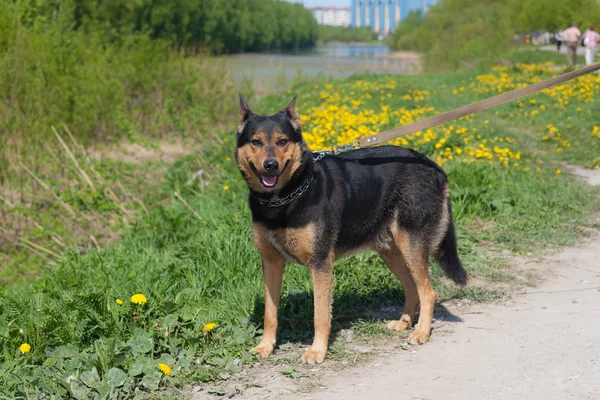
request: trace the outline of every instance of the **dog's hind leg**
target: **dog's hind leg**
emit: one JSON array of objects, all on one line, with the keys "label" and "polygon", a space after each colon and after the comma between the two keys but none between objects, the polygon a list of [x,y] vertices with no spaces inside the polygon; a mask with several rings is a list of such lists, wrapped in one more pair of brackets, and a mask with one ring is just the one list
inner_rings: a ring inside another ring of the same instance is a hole
[{"label": "dog's hind leg", "polygon": [[255,243],[261,256],[264,281],[265,295],[264,331],[260,344],[250,351],[263,357],[268,357],[273,351],[276,344],[276,334],[278,322],[277,316],[284,270],[284,260],[281,256],[265,239],[265,233],[263,228],[257,225],[253,227]]},{"label": "dog's hind leg", "polygon": [[412,327],[412,322],[415,314],[419,306],[419,301],[418,292],[405,260],[400,251],[393,245],[392,249],[382,251],[379,253],[384,262],[388,267],[397,277],[401,282],[405,296],[405,300],[402,314],[399,320],[393,320],[387,324],[387,328],[396,331],[403,331]]},{"label": "dog's hind leg", "polygon": [[314,322],[315,334],[312,346],[304,352],[301,358],[305,362],[309,364],[317,364],[323,362],[326,355],[331,327],[331,320],[333,281],[333,262],[329,260],[322,266],[318,266],[310,267],[314,292]]},{"label": "dog's hind leg", "polygon": [[409,337],[409,343],[414,344],[423,344],[429,340],[433,315],[434,307],[437,295],[433,289],[429,278],[428,251],[424,245],[419,245],[418,239],[413,237],[407,232],[396,228],[393,233],[395,243],[406,261],[406,264],[414,283],[418,294],[420,306],[420,313],[417,325]]}]

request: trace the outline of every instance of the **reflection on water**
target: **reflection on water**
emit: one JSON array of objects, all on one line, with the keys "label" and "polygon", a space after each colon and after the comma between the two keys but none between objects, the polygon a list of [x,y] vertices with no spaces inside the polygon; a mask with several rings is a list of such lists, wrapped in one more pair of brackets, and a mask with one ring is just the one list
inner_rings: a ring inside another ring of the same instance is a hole
[{"label": "reflection on water", "polygon": [[294,82],[304,79],[318,79],[337,78],[351,75],[358,72],[401,74],[407,74],[416,73],[418,66],[418,58],[409,56],[401,56],[391,52],[387,46],[380,45],[331,44],[294,53],[279,54],[246,54],[234,55],[226,57],[226,62],[234,77],[236,85],[239,89],[244,80],[250,80],[258,94],[264,94],[274,90],[288,89]]}]

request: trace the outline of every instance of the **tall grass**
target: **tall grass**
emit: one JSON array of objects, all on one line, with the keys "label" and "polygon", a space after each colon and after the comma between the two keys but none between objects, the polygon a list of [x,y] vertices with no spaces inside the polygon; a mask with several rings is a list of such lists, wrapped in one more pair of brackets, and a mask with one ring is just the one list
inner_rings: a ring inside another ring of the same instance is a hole
[{"label": "tall grass", "polygon": [[[148,142],[154,139],[183,137],[210,138],[224,118],[230,114],[233,96],[230,76],[221,62],[201,55],[186,57],[164,40],[152,40],[143,34],[123,34],[109,41],[100,29],[74,30],[72,20],[63,7],[55,18],[45,19],[38,16],[32,20],[23,11],[24,3],[0,2],[0,151],[0,276],[13,280],[19,277],[37,275],[42,260],[67,248],[98,247],[115,238],[124,221],[121,210],[111,198],[115,197],[131,211],[144,209],[139,201],[139,187],[151,188],[156,185],[148,163],[133,168],[116,161],[99,161],[92,153],[103,146],[118,147],[122,142],[130,140]],[[97,184],[93,187],[87,184],[51,128],[56,127],[82,167]],[[100,181],[106,178],[114,187]],[[69,213],[64,204],[73,210]]]}]

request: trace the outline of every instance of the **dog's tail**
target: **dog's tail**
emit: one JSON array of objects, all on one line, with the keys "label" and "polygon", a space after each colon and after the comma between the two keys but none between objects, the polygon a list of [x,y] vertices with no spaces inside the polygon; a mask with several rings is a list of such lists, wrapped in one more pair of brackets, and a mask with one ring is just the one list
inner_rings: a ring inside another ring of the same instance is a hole
[{"label": "dog's tail", "polygon": [[466,285],[468,278],[467,273],[463,267],[458,255],[456,235],[451,211],[450,198],[447,198],[448,216],[449,221],[447,227],[446,232],[439,246],[436,257],[444,273],[457,284],[461,286]]}]

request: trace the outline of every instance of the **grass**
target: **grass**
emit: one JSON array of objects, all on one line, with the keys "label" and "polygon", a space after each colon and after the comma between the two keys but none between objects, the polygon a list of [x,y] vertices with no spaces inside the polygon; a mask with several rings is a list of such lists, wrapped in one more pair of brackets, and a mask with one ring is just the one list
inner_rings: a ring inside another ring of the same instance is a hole
[{"label": "grass", "polygon": [[[513,47],[504,54],[502,58],[514,63],[540,64],[542,63],[551,62],[557,65],[567,65],[567,55],[554,51],[547,51],[539,49],[534,46],[522,45],[521,46]],[[577,62],[581,65],[585,65],[585,59],[583,55],[577,55]],[[567,45],[563,45],[564,48]]]},{"label": "grass", "polygon": [[[145,208],[145,201],[154,202],[156,193],[148,175],[164,174],[165,163],[153,161],[133,166],[114,159],[97,160],[107,143],[117,148],[122,142],[132,141],[145,143],[182,137],[209,140],[222,115],[231,113],[234,97],[231,80],[221,61],[206,57],[187,57],[169,47],[169,42],[151,39],[142,35],[127,35],[106,43],[99,32],[72,32],[57,21],[32,29],[13,13],[13,7],[4,3],[0,7],[0,29],[3,33],[0,48],[0,211],[0,279],[12,282],[22,278],[40,276],[40,264],[55,262],[55,254],[75,248],[103,247],[116,239],[122,228],[130,223],[134,213]],[[87,171],[88,177],[81,173],[83,167]]]},{"label": "grass", "polygon": [[[132,220],[121,239],[100,251],[69,250],[38,280],[2,287],[0,294],[0,394],[12,398],[53,396],[83,398],[183,397],[186,385],[228,379],[255,360],[247,351],[259,340],[263,305],[262,278],[258,255],[252,244],[246,188],[232,159],[235,119],[230,118],[230,129],[218,135],[219,140],[202,142],[202,151],[176,160],[165,175],[165,180],[152,196],[165,201],[148,208],[148,213]],[[480,282],[510,281],[514,274],[498,254],[501,249],[523,254],[573,242],[591,225],[589,216],[598,209],[597,192],[562,172],[562,161],[591,166],[590,149],[600,141],[592,134],[599,103],[591,101],[600,84],[596,78],[584,78],[574,84],[480,114],[398,141],[427,153],[443,165],[449,176],[461,258],[471,277]],[[553,74],[546,66],[500,67],[485,74],[474,72],[407,77],[362,75],[331,83],[301,84],[292,91],[300,95],[297,103],[305,122],[305,136],[315,150],[337,142],[344,143],[356,136],[377,131],[446,110]],[[346,257],[335,265],[334,337],[340,329],[351,328],[366,338],[384,334],[380,320],[396,317],[404,297],[400,284],[372,252]],[[312,339],[312,289],[307,269],[290,264],[284,277],[279,341],[297,346]],[[432,281],[442,301],[467,298],[473,301],[490,301],[507,295],[502,290],[476,284],[461,290],[446,283],[438,266],[432,266]],[[267,97],[252,107],[256,112],[274,112],[288,103],[292,92]],[[555,141],[544,140],[550,122],[570,145],[557,154]],[[283,359],[289,374],[298,373],[298,359]],[[130,298],[138,292],[148,298],[145,304],[132,304]],[[158,368],[161,363],[169,365],[173,372],[165,376]],[[172,195],[177,191],[199,217]],[[19,345],[29,343],[32,351],[21,354]],[[332,345],[334,357],[342,344],[336,340]],[[396,312],[381,310],[390,306],[399,308]]]}]

